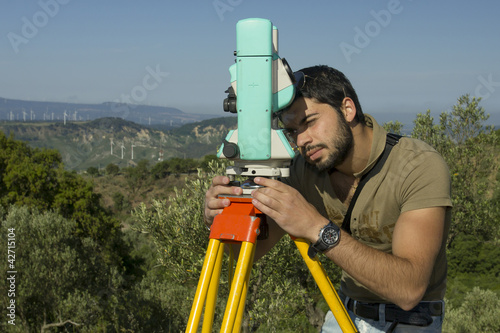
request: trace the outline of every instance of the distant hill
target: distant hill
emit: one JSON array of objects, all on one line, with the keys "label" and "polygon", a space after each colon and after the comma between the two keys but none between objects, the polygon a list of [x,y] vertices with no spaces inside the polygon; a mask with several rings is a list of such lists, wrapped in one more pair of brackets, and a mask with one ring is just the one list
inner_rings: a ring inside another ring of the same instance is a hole
[{"label": "distant hill", "polygon": [[120,118],[140,124],[147,125],[162,125],[165,127],[178,127],[188,123],[219,117],[221,115],[193,114],[184,112],[176,108],[108,102],[100,104],[64,103],[56,102],[30,101],[1,98],[0,96],[0,120],[13,121],[58,121],[62,122],[81,121],[88,121],[96,119],[109,117]]},{"label": "distant hill", "polygon": [[229,130],[236,127],[236,117],[230,117],[211,119],[185,125],[168,131],[155,129],[119,118],[106,117],[90,121],[56,122],[40,122],[6,121],[0,122],[0,130],[8,135],[12,134],[15,139],[24,141],[33,147],[57,149],[61,154],[66,168],[73,170],[85,170],[91,166],[103,168],[110,163],[114,163],[122,167],[135,164],[138,160],[147,159],[153,164],[161,160],[167,160],[173,157],[190,158],[200,158],[208,154],[214,154]]}]

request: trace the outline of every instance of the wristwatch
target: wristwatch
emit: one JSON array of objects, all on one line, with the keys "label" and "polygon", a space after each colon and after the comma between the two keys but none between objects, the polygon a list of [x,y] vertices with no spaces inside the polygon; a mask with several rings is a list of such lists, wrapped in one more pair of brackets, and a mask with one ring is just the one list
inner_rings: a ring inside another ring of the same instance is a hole
[{"label": "wristwatch", "polygon": [[335,247],[339,243],[340,239],[340,228],[330,220],[329,223],[321,229],[319,233],[319,237],[316,243],[310,245],[308,252],[308,256],[312,259],[316,256],[318,252],[323,252],[329,249]]}]

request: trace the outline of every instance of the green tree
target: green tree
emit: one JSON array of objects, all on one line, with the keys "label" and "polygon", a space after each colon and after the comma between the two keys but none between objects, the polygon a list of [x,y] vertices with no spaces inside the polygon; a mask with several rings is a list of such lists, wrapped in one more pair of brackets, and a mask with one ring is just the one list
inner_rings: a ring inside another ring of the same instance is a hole
[{"label": "green tree", "polygon": [[[29,332],[52,331],[105,332],[167,332],[178,331],[176,324],[180,321],[174,312],[169,312],[167,306],[174,300],[181,303],[187,302],[183,289],[173,290],[163,281],[158,282],[155,271],[151,271],[145,280],[133,281],[119,262],[111,263],[105,258],[103,247],[91,238],[78,236],[74,231],[78,226],[74,220],[70,220],[52,212],[41,213],[24,207],[12,206],[7,213],[0,207],[0,232],[4,235],[8,235],[10,229],[15,236],[15,267],[16,273],[15,297],[8,297],[8,290],[12,288],[8,280],[0,278],[0,316],[7,318],[7,307],[11,299],[15,299],[16,309],[16,326],[8,325],[4,319],[0,325],[1,332]],[[0,237],[0,254],[6,258],[7,237]],[[12,269],[7,267],[8,261],[1,260],[0,268],[4,273]]]},{"label": "green tree", "polygon": [[151,169],[151,177],[155,180],[162,179],[166,177],[166,176],[170,174],[169,167],[169,161],[163,161],[156,163]]},{"label": "green tree", "polygon": [[401,122],[397,121],[390,121],[382,125],[387,132],[396,134],[401,135],[402,135],[402,131],[404,126]]},{"label": "green tree", "polygon": [[439,151],[446,161],[450,169],[452,184],[452,197],[453,209],[452,224],[450,229],[449,244],[453,242],[454,238],[461,233],[472,234],[484,240],[492,240],[498,237],[499,225],[495,222],[498,218],[498,207],[491,205],[494,190],[496,185],[492,178],[498,174],[498,163],[494,161],[497,151],[498,137],[494,134],[492,126],[486,126],[482,123],[489,118],[483,108],[479,106],[480,98],[471,98],[468,94],[459,98],[452,111],[440,113],[440,125],[435,125],[429,110],[424,114],[418,114],[412,136],[426,141]]},{"label": "green tree", "polygon": [[[108,266],[99,254],[101,250],[99,245],[90,238],[82,238],[75,236],[76,223],[51,212],[40,213],[35,210],[31,212],[25,207],[13,207],[2,219],[0,230],[4,236],[11,229],[15,235],[16,251],[15,269],[18,273],[16,283],[16,301],[19,326],[31,331],[39,331],[44,325],[63,322],[70,320],[81,325],[98,325],[95,315],[103,310],[99,292],[118,286],[113,280],[117,275],[117,267]],[[2,278],[1,290],[2,312],[5,313],[7,298],[6,284]],[[3,250],[7,248],[5,237],[0,237],[0,244]],[[0,265],[3,272],[8,271],[7,262],[2,260]],[[77,312],[63,306],[64,302]],[[83,303],[74,303],[79,298]],[[88,313],[88,318],[82,315]]]},{"label": "green tree", "polygon": [[120,170],[119,166],[115,164],[111,163],[109,163],[105,168],[107,176],[108,175],[113,176],[117,175]]},{"label": "green tree", "polygon": [[210,168],[209,167],[210,163],[214,163],[212,162],[218,160],[217,156],[212,154],[210,154],[204,156],[200,164],[200,167],[203,171],[208,172],[209,172]]},{"label": "green tree", "polygon": [[127,167],[122,169],[126,180],[129,187],[132,193],[136,193],[144,184],[149,177],[149,160],[140,160],[137,165],[138,166],[132,167]]},{"label": "green tree", "polygon": [[29,148],[26,144],[7,137],[2,133],[0,133],[0,202],[5,207],[13,203],[32,205],[41,209],[47,209],[52,207],[54,193],[60,190],[56,181],[62,161],[60,154],[54,150],[42,150]]},{"label": "green tree", "polygon": [[87,174],[88,174],[93,177],[99,176],[100,173],[98,168],[94,167],[89,167],[87,170]]},{"label": "green tree", "polygon": [[500,299],[497,294],[489,290],[485,290],[475,287],[466,295],[464,302],[458,307],[450,307],[446,312],[443,328],[443,332],[463,333],[476,332],[490,332],[488,333],[500,332]]},{"label": "green tree", "polygon": [[92,182],[73,172],[66,171],[59,153],[53,150],[30,148],[25,143],[9,138],[0,132],[0,203],[6,210],[12,205],[25,206],[31,209],[42,211],[56,211],[65,218],[74,220],[78,226],[72,231],[79,237],[90,237],[101,245],[106,256],[110,263],[117,261],[126,264],[131,264],[128,268],[133,270],[132,260],[128,257],[129,245],[124,242],[121,230],[121,223],[110,214],[100,203],[101,196],[94,191],[94,187]]},{"label": "green tree", "polygon": [[124,208],[125,202],[125,196],[120,192],[116,192],[114,193],[113,193],[112,197],[114,204],[114,208],[116,211],[120,211]]}]

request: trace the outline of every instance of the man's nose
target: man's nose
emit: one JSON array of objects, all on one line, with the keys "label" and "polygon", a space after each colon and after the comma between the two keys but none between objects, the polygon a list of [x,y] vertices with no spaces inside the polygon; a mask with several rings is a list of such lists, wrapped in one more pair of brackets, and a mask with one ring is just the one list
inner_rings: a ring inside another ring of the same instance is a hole
[{"label": "man's nose", "polygon": [[301,130],[297,131],[297,135],[296,144],[300,147],[304,147],[312,142],[312,139],[308,130],[306,128],[305,130]]}]

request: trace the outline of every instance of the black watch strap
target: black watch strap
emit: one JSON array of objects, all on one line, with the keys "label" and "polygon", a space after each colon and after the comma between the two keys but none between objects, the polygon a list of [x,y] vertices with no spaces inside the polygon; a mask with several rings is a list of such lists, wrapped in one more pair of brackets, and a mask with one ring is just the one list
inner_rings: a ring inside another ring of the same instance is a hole
[{"label": "black watch strap", "polygon": [[312,259],[318,254],[316,253],[321,253],[337,245],[340,240],[340,228],[330,220],[329,223],[320,230],[318,241],[314,244],[310,244],[308,251],[308,256]]}]

